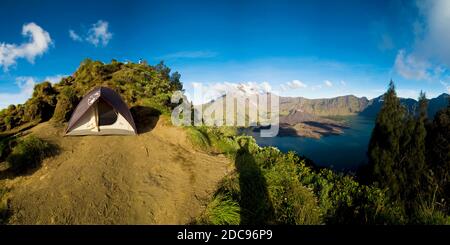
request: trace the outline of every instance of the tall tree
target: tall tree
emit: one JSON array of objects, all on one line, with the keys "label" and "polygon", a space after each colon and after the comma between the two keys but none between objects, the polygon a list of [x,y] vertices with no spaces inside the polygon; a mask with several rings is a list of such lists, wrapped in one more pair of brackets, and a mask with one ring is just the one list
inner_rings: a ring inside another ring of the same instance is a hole
[{"label": "tall tree", "polygon": [[398,174],[401,178],[401,182],[402,190],[399,197],[404,201],[407,210],[414,211],[413,209],[418,206],[421,202],[425,201],[427,190],[426,174],[428,174],[425,156],[426,134],[427,112],[428,102],[425,93],[421,92],[419,97],[417,110],[414,116],[408,114],[403,130],[403,134],[401,138],[400,163],[400,172]]},{"label": "tall tree", "polygon": [[400,180],[398,179],[403,177],[397,175],[397,169],[399,169],[400,149],[400,139],[402,136],[403,127],[406,111],[404,107],[400,103],[400,101],[396,94],[395,86],[392,80],[390,80],[388,91],[384,94],[383,99],[384,102],[380,111],[377,116],[375,126],[373,130],[369,144],[368,154],[369,162],[369,181],[374,182],[382,188],[389,188],[389,193],[393,196],[397,197],[401,190]]},{"label": "tall tree", "polygon": [[437,112],[429,129],[429,133],[427,137],[427,162],[432,170],[433,174],[434,190],[439,198],[438,200],[444,199],[446,203],[450,203],[450,99],[447,107]]}]

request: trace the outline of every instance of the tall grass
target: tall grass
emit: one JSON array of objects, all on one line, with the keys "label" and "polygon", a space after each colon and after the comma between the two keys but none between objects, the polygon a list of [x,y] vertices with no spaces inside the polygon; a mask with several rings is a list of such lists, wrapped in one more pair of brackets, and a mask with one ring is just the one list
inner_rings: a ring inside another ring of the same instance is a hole
[{"label": "tall grass", "polygon": [[8,202],[5,196],[7,196],[6,195],[8,191],[9,190],[0,188],[0,224],[3,224],[7,222],[9,214]]},{"label": "tall grass", "polygon": [[418,209],[415,213],[414,216],[414,220],[413,222],[417,224],[436,225],[450,225],[450,216],[449,216],[444,212],[440,210],[434,205],[426,204],[427,203],[420,205]]},{"label": "tall grass", "polygon": [[317,199],[312,191],[301,184],[297,175],[297,166],[294,162],[284,158],[282,153],[278,149],[270,147],[260,148],[253,138],[248,136],[237,136],[235,131],[225,128],[191,127],[189,131],[192,141],[197,145],[211,152],[218,152],[225,153],[234,160],[236,169],[222,180],[218,187],[214,197],[208,205],[199,222],[209,224],[322,224],[321,212]]},{"label": "tall grass", "polygon": [[194,127],[189,127],[187,130],[188,136],[191,142],[194,146],[199,148],[203,150],[209,150],[211,146],[211,144],[208,136],[205,132],[205,131],[200,128]]},{"label": "tall grass", "polygon": [[56,146],[53,145],[35,136],[31,135],[19,140],[17,144],[13,149],[10,155],[6,159],[9,169],[16,173],[20,173],[28,169],[37,167],[41,162],[44,159],[54,154],[57,150]]},{"label": "tall grass", "polygon": [[[335,172],[329,169],[317,169],[307,164],[306,160],[292,152],[284,153],[273,147],[259,147],[254,138],[249,136],[225,135],[220,128],[211,128],[202,127],[190,129],[196,143],[211,152],[219,151],[226,152],[235,163],[236,169],[222,180],[216,190],[215,196],[202,216],[201,223],[213,224],[225,219],[221,216],[229,217],[228,210],[234,205],[239,205],[240,224],[402,224],[407,222],[400,206],[386,195],[386,191],[373,186],[361,185],[353,177]],[[432,212],[428,209],[424,209],[422,213],[422,219],[431,222],[446,223],[445,217],[438,212]]]},{"label": "tall grass", "polygon": [[200,218],[199,223],[211,224],[216,225],[235,225],[240,224],[240,208],[239,204],[231,198],[225,195],[219,195],[221,194],[215,196],[212,200],[207,206],[205,211]]},{"label": "tall grass", "polygon": [[235,139],[236,137],[236,128],[232,127],[210,127],[202,126],[200,127],[188,127],[187,130],[189,138],[193,144],[195,146],[205,151],[212,153],[221,154],[225,154],[231,157],[233,157],[238,150],[239,146]]},{"label": "tall grass", "polygon": [[15,137],[11,136],[3,138],[0,138],[0,162],[6,159],[6,158],[11,152],[12,148],[14,144]]}]

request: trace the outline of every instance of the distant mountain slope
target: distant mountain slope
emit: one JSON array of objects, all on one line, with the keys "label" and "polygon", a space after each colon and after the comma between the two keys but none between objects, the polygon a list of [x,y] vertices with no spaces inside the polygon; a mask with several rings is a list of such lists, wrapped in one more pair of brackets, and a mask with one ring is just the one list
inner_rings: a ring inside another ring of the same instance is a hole
[{"label": "distant mountain slope", "polygon": [[[337,134],[343,133],[343,129],[347,127],[344,121],[332,117],[339,116],[360,115],[375,118],[383,105],[383,96],[369,100],[365,97],[359,98],[353,95],[346,95],[333,98],[319,99],[308,99],[301,97],[279,97],[280,109],[279,126],[280,124],[280,135],[295,135],[307,137],[318,138],[324,135]],[[438,97],[429,100],[429,117],[433,117],[436,112],[446,106],[448,102],[449,94],[443,94]],[[217,108],[223,107],[225,109],[227,95],[223,95],[215,100],[209,102],[202,105],[204,109],[213,109],[213,105]],[[234,117],[241,116],[247,121],[250,121],[248,114],[249,109],[256,111],[258,105],[246,102],[245,110],[235,111]],[[400,98],[401,102],[409,112],[414,113],[418,105],[416,100],[408,98]],[[233,96],[248,96],[248,93],[236,94]],[[213,118],[213,120],[224,120],[224,118]]]},{"label": "distant mountain slope", "polygon": [[[353,95],[348,95],[346,96],[341,96],[333,98],[321,99],[308,99],[301,97],[280,97],[280,111],[281,115],[287,115],[292,114],[293,111],[297,111],[316,116],[334,116],[357,115],[357,114],[372,117],[376,117],[383,103],[382,96],[369,100],[365,97],[359,98]],[[447,106],[449,98],[448,94],[444,93],[437,97],[430,99],[429,102],[428,115],[431,117],[439,110]],[[407,110],[413,113],[416,109],[418,101],[408,98],[400,98],[401,103],[407,108]]]},{"label": "distant mountain slope", "polygon": [[341,96],[333,98],[321,99],[308,99],[301,97],[280,97],[280,112],[283,114],[288,114],[293,110],[301,111],[307,113],[319,116],[353,115],[361,111],[368,106],[369,100],[365,97],[359,98],[353,95],[348,95],[346,96]]},{"label": "distant mountain slope", "polygon": [[[369,102],[366,108],[364,108],[360,113],[359,111],[359,115],[361,115],[369,117],[376,117],[382,106],[383,102],[383,97],[382,95],[380,96],[369,101]],[[413,99],[407,98],[400,98],[400,101],[402,105],[406,107],[407,111],[413,113],[416,111],[417,105],[417,101]]]},{"label": "distant mountain slope", "polygon": [[434,115],[441,109],[447,106],[449,102],[450,96],[449,94],[444,93],[439,96],[430,100],[428,106],[428,115]]}]

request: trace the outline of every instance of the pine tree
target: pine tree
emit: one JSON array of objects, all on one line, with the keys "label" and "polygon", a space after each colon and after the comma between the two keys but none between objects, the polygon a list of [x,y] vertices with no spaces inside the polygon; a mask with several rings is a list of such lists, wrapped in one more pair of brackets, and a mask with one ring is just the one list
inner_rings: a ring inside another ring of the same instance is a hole
[{"label": "pine tree", "polygon": [[401,178],[401,182],[402,190],[399,197],[404,201],[406,209],[413,212],[416,206],[425,200],[426,200],[427,190],[426,174],[428,173],[426,163],[425,154],[426,150],[425,146],[426,134],[427,134],[425,126],[427,122],[427,110],[428,102],[424,93],[420,92],[419,103],[415,117],[409,114],[408,119],[404,125],[403,134],[401,138],[400,164],[400,172],[398,174]]},{"label": "pine tree", "polygon": [[427,137],[427,162],[433,173],[433,191],[437,191],[438,200],[444,199],[446,203],[450,203],[450,98],[447,108],[441,110],[436,114],[430,127],[429,128],[429,133]]},{"label": "pine tree", "polygon": [[383,97],[384,102],[380,111],[377,116],[375,126],[370,139],[368,152],[369,164],[369,180],[382,188],[388,188],[391,196],[397,197],[401,191],[401,184],[400,186],[402,176],[398,176],[399,163],[400,157],[400,138],[402,137],[404,122],[406,111],[404,107],[400,104],[400,101],[395,92],[395,85],[391,79],[388,90]]}]

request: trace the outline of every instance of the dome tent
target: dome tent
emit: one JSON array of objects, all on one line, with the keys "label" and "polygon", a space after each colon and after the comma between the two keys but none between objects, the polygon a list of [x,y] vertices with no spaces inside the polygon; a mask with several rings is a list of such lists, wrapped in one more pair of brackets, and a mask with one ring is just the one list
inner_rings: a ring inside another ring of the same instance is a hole
[{"label": "dome tent", "polygon": [[85,95],[72,114],[65,134],[69,136],[80,135],[133,135],[137,134],[136,127],[132,115],[129,110],[127,105],[115,91],[106,87],[96,87]]}]

